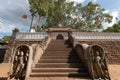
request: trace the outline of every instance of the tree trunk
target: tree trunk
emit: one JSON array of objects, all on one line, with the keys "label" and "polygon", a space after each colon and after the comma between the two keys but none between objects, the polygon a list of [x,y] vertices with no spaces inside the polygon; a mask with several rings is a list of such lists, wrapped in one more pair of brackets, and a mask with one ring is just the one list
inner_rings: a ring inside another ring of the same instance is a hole
[{"label": "tree trunk", "polygon": [[30,31],[33,23],[34,16],[32,16],[31,23],[30,22],[30,27],[29,31]]}]

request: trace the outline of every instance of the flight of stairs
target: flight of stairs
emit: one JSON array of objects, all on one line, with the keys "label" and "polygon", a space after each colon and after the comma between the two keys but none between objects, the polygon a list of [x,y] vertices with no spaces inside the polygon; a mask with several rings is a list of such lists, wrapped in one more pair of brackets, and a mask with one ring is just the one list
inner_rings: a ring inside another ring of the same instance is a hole
[{"label": "flight of stairs", "polygon": [[46,77],[76,77],[86,79],[90,78],[89,77],[87,70],[84,67],[76,52],[74,51],[72,47],[69,43],[68,41],[62,40],[52,40],[48,46],[48,47],[40,60],[39,60],[34,69],[32,69],[32,72],[30,76],[31,80],[33,79],[31,78],[37,77],[35,78]]}]

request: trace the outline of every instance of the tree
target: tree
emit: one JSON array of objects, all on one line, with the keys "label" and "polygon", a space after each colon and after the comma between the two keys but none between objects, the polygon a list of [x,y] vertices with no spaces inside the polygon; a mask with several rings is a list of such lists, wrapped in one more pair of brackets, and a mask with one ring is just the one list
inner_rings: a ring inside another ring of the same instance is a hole
[{"label": "tree", "polygon": [[12,36],[5,36],[2,38],[3,42],[4,42],[8,43],[11,37]]},{"label": "tree", "polygon": [[31,23],[30,27],[32,27],[32,25],[34,17],[38,15],[39,16],[38,21],[38,22],[41,21],[42,17],[45,17],[47,15],[49,6],[49,0],[29,0],[30,7],[31,17],[32,15]]},{"label": "tree", "polygon": [[40,20],[42,20],[44,18],[46,19],[46,23],[43,27],[47,26],[50,27],[55,25],[59,23],[61,23],[65,25],[67,25],[68,21],[69,23],[71,18],[72,20],[71,14],[73,11],[74,3],[72,2],[66,2],[66,0],[29,0],[30,8],[30,10],[32,18],[31,24],[32,24],[33,18],[35,15],[38,15]]},{"label": "tree", "polygon": [[103,28],[102,23],[104,22],[108,22],[109,24],[112,20],[112,16],[109,14],[104,13],[104,9],[98,4],[95,4],[91,2],[90,1],[87,5],[83,6],[80,4],[76,5],[76,12],[77,10],[76,15],[76,21],[75,28],[76,28],[83,31],[94,31],[98,29],[102,29]]},{"label": "tree", "polygon": [[[112,19],[112,16],[109,14],[104,13],[104,9],[98,4],[93,4],[95,3],[90,2],[86,5],[85,6],[81,6],[83,5],[81,4],[74,5],[74,2],[66,2],[66,0],[33,0],[29,0],[30,6],[30,10],[32,14],[37,14],[42,21],[43,18],[47,20],[46,21],[44,25],[42,27],[44,28],[53,27],[57,25],[58,23],[62,23],[65,27],[68,27],[73,28],[80,31],[94,31],[98,29],[102,29],[103,28],[102,24],[103,22],[107,22],[110,23]],[[30,1],[34,2],[32,4]]]},{"label": "tree", "polygon": [[111,27],[109,27],[101,32],[120,32],[120,20],[119,22],[115,24]]},{"label": "tree", "polygon": [[48,23],[44,26],[50,26],[48,27],[55,26],[59,23],[61,23],[65,26],[68,27],[68,25],[71,21],[73,19],[71,15],[74,11],[75,10],[74,7],[74,3],[72,2],[66,2],[66,0],[53,0],[55,1],[51,2],[50,6],[51,5],[49,8],[48,16],[46,20],[46,23]]}]

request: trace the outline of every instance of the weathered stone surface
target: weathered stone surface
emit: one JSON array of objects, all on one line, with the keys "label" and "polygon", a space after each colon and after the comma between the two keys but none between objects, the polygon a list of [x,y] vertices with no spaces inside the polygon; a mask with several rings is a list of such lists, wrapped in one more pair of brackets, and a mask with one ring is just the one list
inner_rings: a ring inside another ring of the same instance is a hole
[{"label": "weathered stone surface", "polygon": [[37,41],[33,40],[34,41],[15,41],[17,42],[14,41],[10,43],[8,43],[7,48],[5,55],[4,60],[3,62],[7,63],[12,60],[11,59],[12,53],[11,55],[12,51],[12,48],[15,48],[20,45],[24,44],[31,45],[35,43],[37,44],[41,44],[42,42],[42,40]]},{"label": "weathered stone surface", "polygon": [[0,49],[0,63],[2,63],[4,59],[6,49]]},{"label": "weathered stone surface", "polygon": [[35,77],[37,78],[29,78],[29,80],[87,80],[89,79],[84,79],[80,78],[82,79],[78,78],[74,78],[64,77],[43,77],[39,78]]},{"label": "weathered stone surface", "polygon": [[93,41],[87,40],[89,41],[79,41],[79,43],[85,43],[90,45],[95,44],[102,46],[104,50],[107,55],[108,59],[108,63],[111,64],[120,64],[120,41],[114,41],[106,40],[108,41],[104,40],[98,40],[100,41],[96,40],[91,40]]}]

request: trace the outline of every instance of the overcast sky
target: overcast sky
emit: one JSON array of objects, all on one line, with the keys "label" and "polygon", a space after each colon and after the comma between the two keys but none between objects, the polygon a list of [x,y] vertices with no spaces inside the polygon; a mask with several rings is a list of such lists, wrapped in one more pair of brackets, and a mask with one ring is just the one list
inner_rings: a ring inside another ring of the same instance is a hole
[{"label": "overcast sky", "polygon": [[[19,28],[21,32],[25,32],[29,30],[31,15],[30,17],[29,7],[28,0],[0,0],[0,38],[1,38],[5,35],[11,35],[13,29],[17,27],[18,28]],[[109,13],[114,17],[113,20],[114,21],[110,24],[103,24],[107,26],[107,25],[111,26],[112,25],[116,22],[116,19],[115,19],[117,16],[119,20],[120,14],[120,0],[115,0],[117,1],[113,0],[67,0],[70,1],[75,1],[75,3],[82,3],[84,5],[88,3],[89,1],[93,1],[95,3],[99,3],[102,7],[106,9],[106,11],[104,12]],[[27,15],[27,19],[25,19],[21,18],[22,16],[23,15]]]}]

